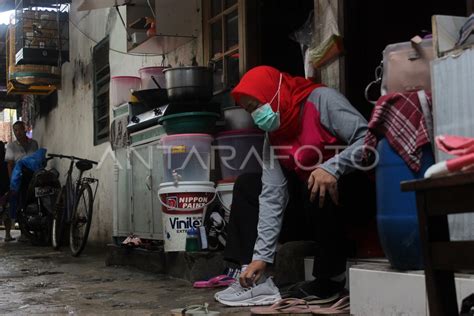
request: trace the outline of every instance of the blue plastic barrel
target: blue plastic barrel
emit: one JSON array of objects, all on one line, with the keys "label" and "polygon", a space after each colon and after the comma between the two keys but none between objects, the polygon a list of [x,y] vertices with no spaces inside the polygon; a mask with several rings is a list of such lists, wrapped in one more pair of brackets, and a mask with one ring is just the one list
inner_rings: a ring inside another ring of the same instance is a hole
[{"label": "blue plastic barrel", "polygon": [[434,163],[434,157],[430,146],[428,145],[423,148],[422,164],[420,171],[416,173],[412,171],[404,161],[391,147],[385,138],[379,142],[377,149],[379,156],[379,161],[376,171],[377,217],[377,222],[380,241],[383,249],[393,268],[403,270],[414,270],[423,269],[423,264],[418,222],[416,200],[414,192],[402,192],[400,188],[400,182],[410,180],[421,178],[428,167]]}]

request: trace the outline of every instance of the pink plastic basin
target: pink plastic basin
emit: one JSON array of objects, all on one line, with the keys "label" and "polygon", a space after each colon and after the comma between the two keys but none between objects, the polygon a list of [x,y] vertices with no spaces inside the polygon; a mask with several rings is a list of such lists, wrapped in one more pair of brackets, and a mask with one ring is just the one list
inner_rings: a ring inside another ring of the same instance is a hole
[{"label": "pink plastic basin", "polygon": [[111,105],[116,107],[129,101],[131,93],[131,89],[135,90],[139,90],[141,82],[139,77],[131,76],[115,76],[111,78],[110,96],[111,100]]}]

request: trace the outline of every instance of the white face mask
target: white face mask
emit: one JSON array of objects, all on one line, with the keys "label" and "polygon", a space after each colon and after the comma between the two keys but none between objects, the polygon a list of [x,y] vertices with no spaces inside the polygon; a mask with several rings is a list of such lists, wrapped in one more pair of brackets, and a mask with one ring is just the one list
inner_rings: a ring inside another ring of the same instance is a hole
[{"label": "white face mask", "polygon": [[[282,74],[280,74],[279,85],[276,93],[273,97],[270,102],[263,105],[254,110],[251,115],[256,125],[261,129],[267,132],[271,132],[277,130],[280,126],[280,111],[279,113],[280,105],[280,91],[282,79]],[[277,101],[278,105],[277,112],[273,112],[271,104],[277,96]]]}]

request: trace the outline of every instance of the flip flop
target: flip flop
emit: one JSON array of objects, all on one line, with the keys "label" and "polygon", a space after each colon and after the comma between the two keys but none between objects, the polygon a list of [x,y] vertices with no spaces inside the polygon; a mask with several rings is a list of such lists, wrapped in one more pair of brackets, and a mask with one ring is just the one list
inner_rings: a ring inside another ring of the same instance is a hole
[{"label": "flip flop", "polygon": [[215,316],[220,315],[220,312],[216,311],[210,311],[208,308],[209,304],[207,303],[202,304],[204,305],[191,305],[184,308],[185,309],[181,308],[171,310],[171,314],[172,316],[176,316],[189,315],[189,316],[196,315],[202,315]]},{"label": "flip flop", "polygon": [[291,298],[287,298],[278,301],[272,305],[268,307],[259,307],[251,308],[251,313],[257,315],[269,315],[290,314],[312,314],[312,308],[308,305],[306,301],[302,299]]},{"label": "flip flop", "polygon": [[331,296],[326,298],[322,298],[311,294],[302,289],[302,285],[308,283],[308,281],[304,281],[293,285],[281,293],[282,298],[299,298],[304,300],[310,305],[320,305],[334,302],[341,297],[341,293],[337,293]]},{"label": "flip flop", "polygon": [[301,299],[305,300],[308,304],[309,305],[322,305],[334,302],[335,301],[341,297],[340,294],[341,293],[337,293],[332,296],[327,298],[319,298],[321,297],[311,295],[303,298]]},{"label": "flip flop", "polygon": [[345,296],[329,307],[316,307],[312,309],[313,316],[314,315],[334,315],[341,316],[350,315],[350,298],[349,296]]},{"label": "flip flop", "polygon": [[196,281],[193,285],[194,288],[211,288],[224,287],[228,286],[234,282],[235,282],[235,279],[226,275],[220,275],[215,277],[214,277],[206,281]]}]

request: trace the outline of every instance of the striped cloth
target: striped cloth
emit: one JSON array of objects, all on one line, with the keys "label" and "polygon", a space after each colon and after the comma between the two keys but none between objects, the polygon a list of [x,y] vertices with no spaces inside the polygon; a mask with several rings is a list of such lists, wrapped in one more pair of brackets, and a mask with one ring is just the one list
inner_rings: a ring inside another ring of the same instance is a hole
[{"label": "striped cloth", "polygon": [[[409,93],[394,93],[383,96],[378,100],[369,123],[369,129],[366,135],[364,145],[371,148],[377,148],[378,139],[385,137],[391,146],[402,158],[412,170],[416,172],[421,169],[422,146],[430,143],[430,139],[419,98],[417,92],[411,92]],[[432,109],[431,94],[426,92],[427,99],[429,108]],[[371,151],[366,149],[365,153],[365,157],[369,159]]]}]

